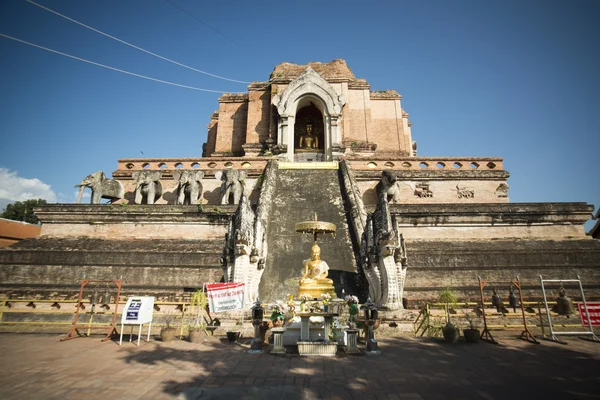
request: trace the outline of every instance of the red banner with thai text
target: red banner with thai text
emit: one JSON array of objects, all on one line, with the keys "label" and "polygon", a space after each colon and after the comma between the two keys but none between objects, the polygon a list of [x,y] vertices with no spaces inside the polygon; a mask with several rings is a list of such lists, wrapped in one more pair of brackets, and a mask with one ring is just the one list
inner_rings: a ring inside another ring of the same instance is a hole
[{"label": "red banner with thai text", "polygon": [[243,308],[244,286],[244,283],[237,283],[230,282],[226,283],[207,283],[206,288],[209,307],[212,313],[235,310]]},{"label": "red banner with thai text", "polygon": [[[587,302],[587,307],[590,319],[592,326],[600,326],[600,302]],[[578,305],[581,318],[583,326],[588,326],[588,320],[585,311],[583,303],[577,303]]]}]

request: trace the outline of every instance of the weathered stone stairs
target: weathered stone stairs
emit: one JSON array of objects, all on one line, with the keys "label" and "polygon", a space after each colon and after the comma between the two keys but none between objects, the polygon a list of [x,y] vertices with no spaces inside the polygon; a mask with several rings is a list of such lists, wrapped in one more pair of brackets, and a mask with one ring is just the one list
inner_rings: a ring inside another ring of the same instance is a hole
[{"label": "weathered stone stairs", "polygon": [[268,251],[265,270],[259,288],[260,301],[284,300],[287,294],[297,294],[300,278],[303,273],[303,260],[309,259],[312,237],[295,233],[295,223],[313,219],[316,213],[319,220],[335,223],[337,230],[335,237],[324,235],[318,240],[321,250],[321,258],[327,262],[330,268],[329,277],[333,280],[338,298],[358,291],[358,278],[356,262],[340,187],[339,171],[335,169],[279,169],[277,173],[275,194],[269,219],[267,235]]}]

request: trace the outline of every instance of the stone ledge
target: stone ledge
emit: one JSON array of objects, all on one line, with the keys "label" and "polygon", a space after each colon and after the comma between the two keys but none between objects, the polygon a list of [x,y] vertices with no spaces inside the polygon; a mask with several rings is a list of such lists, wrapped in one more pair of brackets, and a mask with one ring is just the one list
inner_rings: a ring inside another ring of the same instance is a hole
[{"label": "stone ledge", "polygon": [[149,205],[91,204],[87,205],[77,204],[56,204],[35,208],[34,212],[43,224],[67,223],[78,224],[107,224],[124,223],[159,222],[173,224],[187,224],[191,223],[225,225],[229,223],[229,216],[233,214],[238,207],[234,205],[203,205],[204,211],[200,212],[197,205],[167,205],[161,204]]},{"label": "stone ledge", "polygon": [[370,99],[373,100],[384,99],[388,99],[401,100],[402,96],[395,90],[387,90],[383,91],[371,91],[370,94]]},{"label": "stone ledge", "polygon": [[217,100],[221,103],[228,103],[243,102],[247,102],[249,97],[247,93],[225,93]]},{"label": "stone ledge", "polygon": [[[467,203],[461,204],[444,203],[440,204],[390,204],[390,211],[396,218],[400,227],[404,226],[409,227],[426,226],[445,227],[449,228],[457,226],[486,227],[508,225],[559,225],[582,226],[590,217],[594,206],[584,203]],[[370,207],[369,212],[374,208]]]}]

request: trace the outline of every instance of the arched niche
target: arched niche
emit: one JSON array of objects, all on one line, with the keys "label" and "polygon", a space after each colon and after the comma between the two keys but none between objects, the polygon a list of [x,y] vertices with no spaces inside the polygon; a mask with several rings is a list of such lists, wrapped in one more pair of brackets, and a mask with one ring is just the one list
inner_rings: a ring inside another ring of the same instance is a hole
[{"label": "arched niche", "polygon": [[322,117],[323,125],[323,139],[319,146],[323,152],[323,161],[332,161],[332,145],[341,143],[341,133],[339,123],[342,117],[341,113],[346,100],[337,93],[333,87],[311,68],[309,67],[288,85],[281,95],[274,95],[272,102],[277,108],[279,114],[278,131],[278,143],[287,145],[287,158],[293,160],[299,137],[295,130],[303,124],[296,125],[297,117],[303,118],[303,108],[314,107],[313,112],[316,117],[315,109],[319,111]]}]

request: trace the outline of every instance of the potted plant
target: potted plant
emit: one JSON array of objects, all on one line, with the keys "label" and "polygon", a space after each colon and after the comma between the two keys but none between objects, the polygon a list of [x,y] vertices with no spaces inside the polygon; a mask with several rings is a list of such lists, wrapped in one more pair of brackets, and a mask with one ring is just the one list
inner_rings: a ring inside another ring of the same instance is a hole
[{"label": "potted plant", "polygon": [[457,342],[459,336],[459,332],[456,326],[451,322],[450,316],[451,310],[455,313],[454,309],[457,303],[457,299],[455,294],[449,286],[443,289],[438,302],[442,303],[446,303],[446,307],[447,323],[442,329],[442,333],[445,340],[450,343],[454,343]]},{"label": "potted plant", "polygon": [[176,328],[172,325],[175,315],[170,311],[166,311],[164,319],[166,325],[161,329],[160,333],[160,337],[162,342],[168,342],[174,340],[176,336]]},{"label": "potted plant", "polygon": [[201,340],[202,333],[207,334],[206,325],[202,320],[201,314],[206,307],[207,303],[207,298],[205,293],[199,288],[190,299],[190,307],[195,315],[194,324],[189,326],[188,333],[188,339],[190,342],[197,343]]},{"label": "potted plant", "polygon": [[463,335],[467,343],[477,343],[481,336],[479,329],[477,327],[477,321],[478,317],[472,314],[466,313],[465,316],[469,324],[469,328],[463,329]]},{"label": "potted plant", "polygon": [[446,304],[447,309],[450,314],[456,314],[456,310],[458,301],[456,294],[450,287],[445,287],[442,291],[439,299],[439,303]]},{"label": "potted plant", "polygon": [[[226,335],[228,339],[229,343],[233,343],[240,339],[241,334],[240,330],[231,330],[226,332]],[[238,321],[236,324],[236,327],[238,324],[241,325],[240,321],[239,323]]]},{"label": "potted plant", "polygon": [[273,304],[270,305],[271,310],[272,308],[272,313],[270,317],[270,321],[271,320],[274,327],[278,327],[283,326],[285,318],[284,311],[284,306],[282,302],[278,301]]}]

